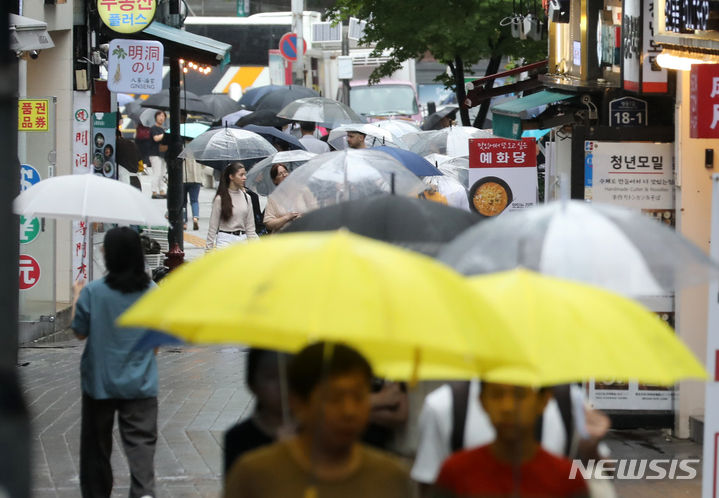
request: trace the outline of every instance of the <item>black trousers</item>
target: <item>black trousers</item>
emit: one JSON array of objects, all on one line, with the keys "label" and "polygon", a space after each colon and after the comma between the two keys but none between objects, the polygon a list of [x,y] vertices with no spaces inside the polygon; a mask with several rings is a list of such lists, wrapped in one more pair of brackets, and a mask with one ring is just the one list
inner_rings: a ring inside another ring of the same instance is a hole
[{"label": "black trousers", "polygon": [[80,484],[83,498],[108,498],[112,494],[113,478],[110,458],[112,450],[112,433],[115,415],[117,411],[119,431],[131,474],[130,498],[141,498],[145,496],[154,496],[154,456],[157,437],[157,417],[158,407],[157,398],[135,399],[130,400],[118,399],[96,400],[83,393],[82,405],[80,459]]}]

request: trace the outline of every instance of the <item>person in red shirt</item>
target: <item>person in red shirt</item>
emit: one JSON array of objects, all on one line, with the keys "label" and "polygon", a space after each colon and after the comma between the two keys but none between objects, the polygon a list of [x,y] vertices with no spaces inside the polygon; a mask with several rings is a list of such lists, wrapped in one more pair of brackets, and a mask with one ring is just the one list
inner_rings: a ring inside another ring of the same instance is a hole
[{"label": "person in red shirt", "polygon": [[433,497],[487,498],[510,497],[551,498],[569,497],[576,498],[589,496],[586,484],[579,473],[574,479],[570,479],[571,461],[553,455],[542,449],[534,436],[535,426],[551,396],[550,390],[484,382],[481,389],[480,401],[496,431],[496,439],[487,445],[454,453],[443,464],[436,482]]}]

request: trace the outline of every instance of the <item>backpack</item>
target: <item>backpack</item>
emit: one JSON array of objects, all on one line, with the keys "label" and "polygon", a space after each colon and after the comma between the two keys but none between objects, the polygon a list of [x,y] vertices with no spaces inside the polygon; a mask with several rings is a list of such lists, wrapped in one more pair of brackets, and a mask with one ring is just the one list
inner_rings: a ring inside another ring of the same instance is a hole
[{"label": "backpack", "polygon": [[[455,452],[464,448],[464,435],[469,397],[470,381],[459,381],[450,383],[452,395],[452,430],[450,442],[451,451]],[[569,384],[552,387],[552,392],[554,397],[557,402],[566,434],[565,443],[564,454],[568,456],[572,445],[574,433],[574,423],[573,419]],[[543,415],[538,418],[536,429],[536,439],[541,442],[543,421]]]},{"label": "backpack", "polygon": [[135,140],[150,140],[151,138],[150,128],[141,124],[138,124],[136,128],[135,135]]}]

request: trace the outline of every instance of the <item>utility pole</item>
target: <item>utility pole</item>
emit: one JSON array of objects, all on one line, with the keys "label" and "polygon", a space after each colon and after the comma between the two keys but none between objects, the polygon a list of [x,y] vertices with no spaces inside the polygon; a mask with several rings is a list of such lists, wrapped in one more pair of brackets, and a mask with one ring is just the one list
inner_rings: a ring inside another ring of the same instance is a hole
[{"label": "utility pole", "polygon": [[353,77],[352,70],[353,69],[351,56],[349,58],[349,48],[348,27],[343,26],[342,33],[342,42],[341,49],[342,57],[338,64],[339,72],[343,74],[338,74],[338,76],[342,82],[342,103],[349,106],[350,102],[350,81]]},{"label": "utility pole", "polygon": [[[168,182],[167,200],[168,218],[170,225],[168,236],[169,250],[167,254],[166,264],[171,270],[180,265],[184,260],[182,205],[183,183],[182,159],[178,158],[183,146],[180,134],[180,120],[181,116],[180,97],[180,65],[178,56],[174,55],[170,57],[170,82],[169,93],[170,115],[170,141],[167,158]],[[180,15],[180,0],[170,0],[170,25],[177,28],[181,26]]]},{"label": "utility pole", "polygon": [[304,0],[291,0],[292,18],[292,31],[297,35],[297,58],[293,66],[293,76],[294,84],[301,86],[305,86],[304,62],[303,46],[304,48],[303,29],[303,22]]}]

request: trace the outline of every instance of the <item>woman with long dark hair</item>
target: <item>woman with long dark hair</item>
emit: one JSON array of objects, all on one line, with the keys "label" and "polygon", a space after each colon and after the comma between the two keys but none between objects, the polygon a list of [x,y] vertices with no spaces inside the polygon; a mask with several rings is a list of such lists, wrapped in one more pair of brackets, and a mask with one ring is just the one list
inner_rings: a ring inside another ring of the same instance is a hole
[{"label": "woman with long dark hair", "polygon": [[208,230],[206,246],[208,250],[231,245],[245,240],[258,238],[255,229],[254,214],[251,199],[245,190],[246,170],[243,164],[239,162],[232,162],[224,170],[221,176],[216,195],[213,201]]},{"label": "woman with long dark hair", "polygon": [[130,497],[154,496],[154,456],[157,437],[157,405],[158,375],[155,354],[149,350],[135,350],[134,345],[148,331],[136,328],[119,328],[115,325],[116,319],[149,289],[155,286],[145,271],[145,265],[140,238],[137,232],[127,227],[109,229],[105,236],[103,248],[107,273],[105,277],[87,284],[79,283],[74,286],[73,315],[71,327],[78,339],[87,340],[81,361],[82,404],[80,455],[80,486],[83,497],[111,496],[113,481],[111,464],[112,436],[115,414],[117,411],[119,431],[131,473]]}]

